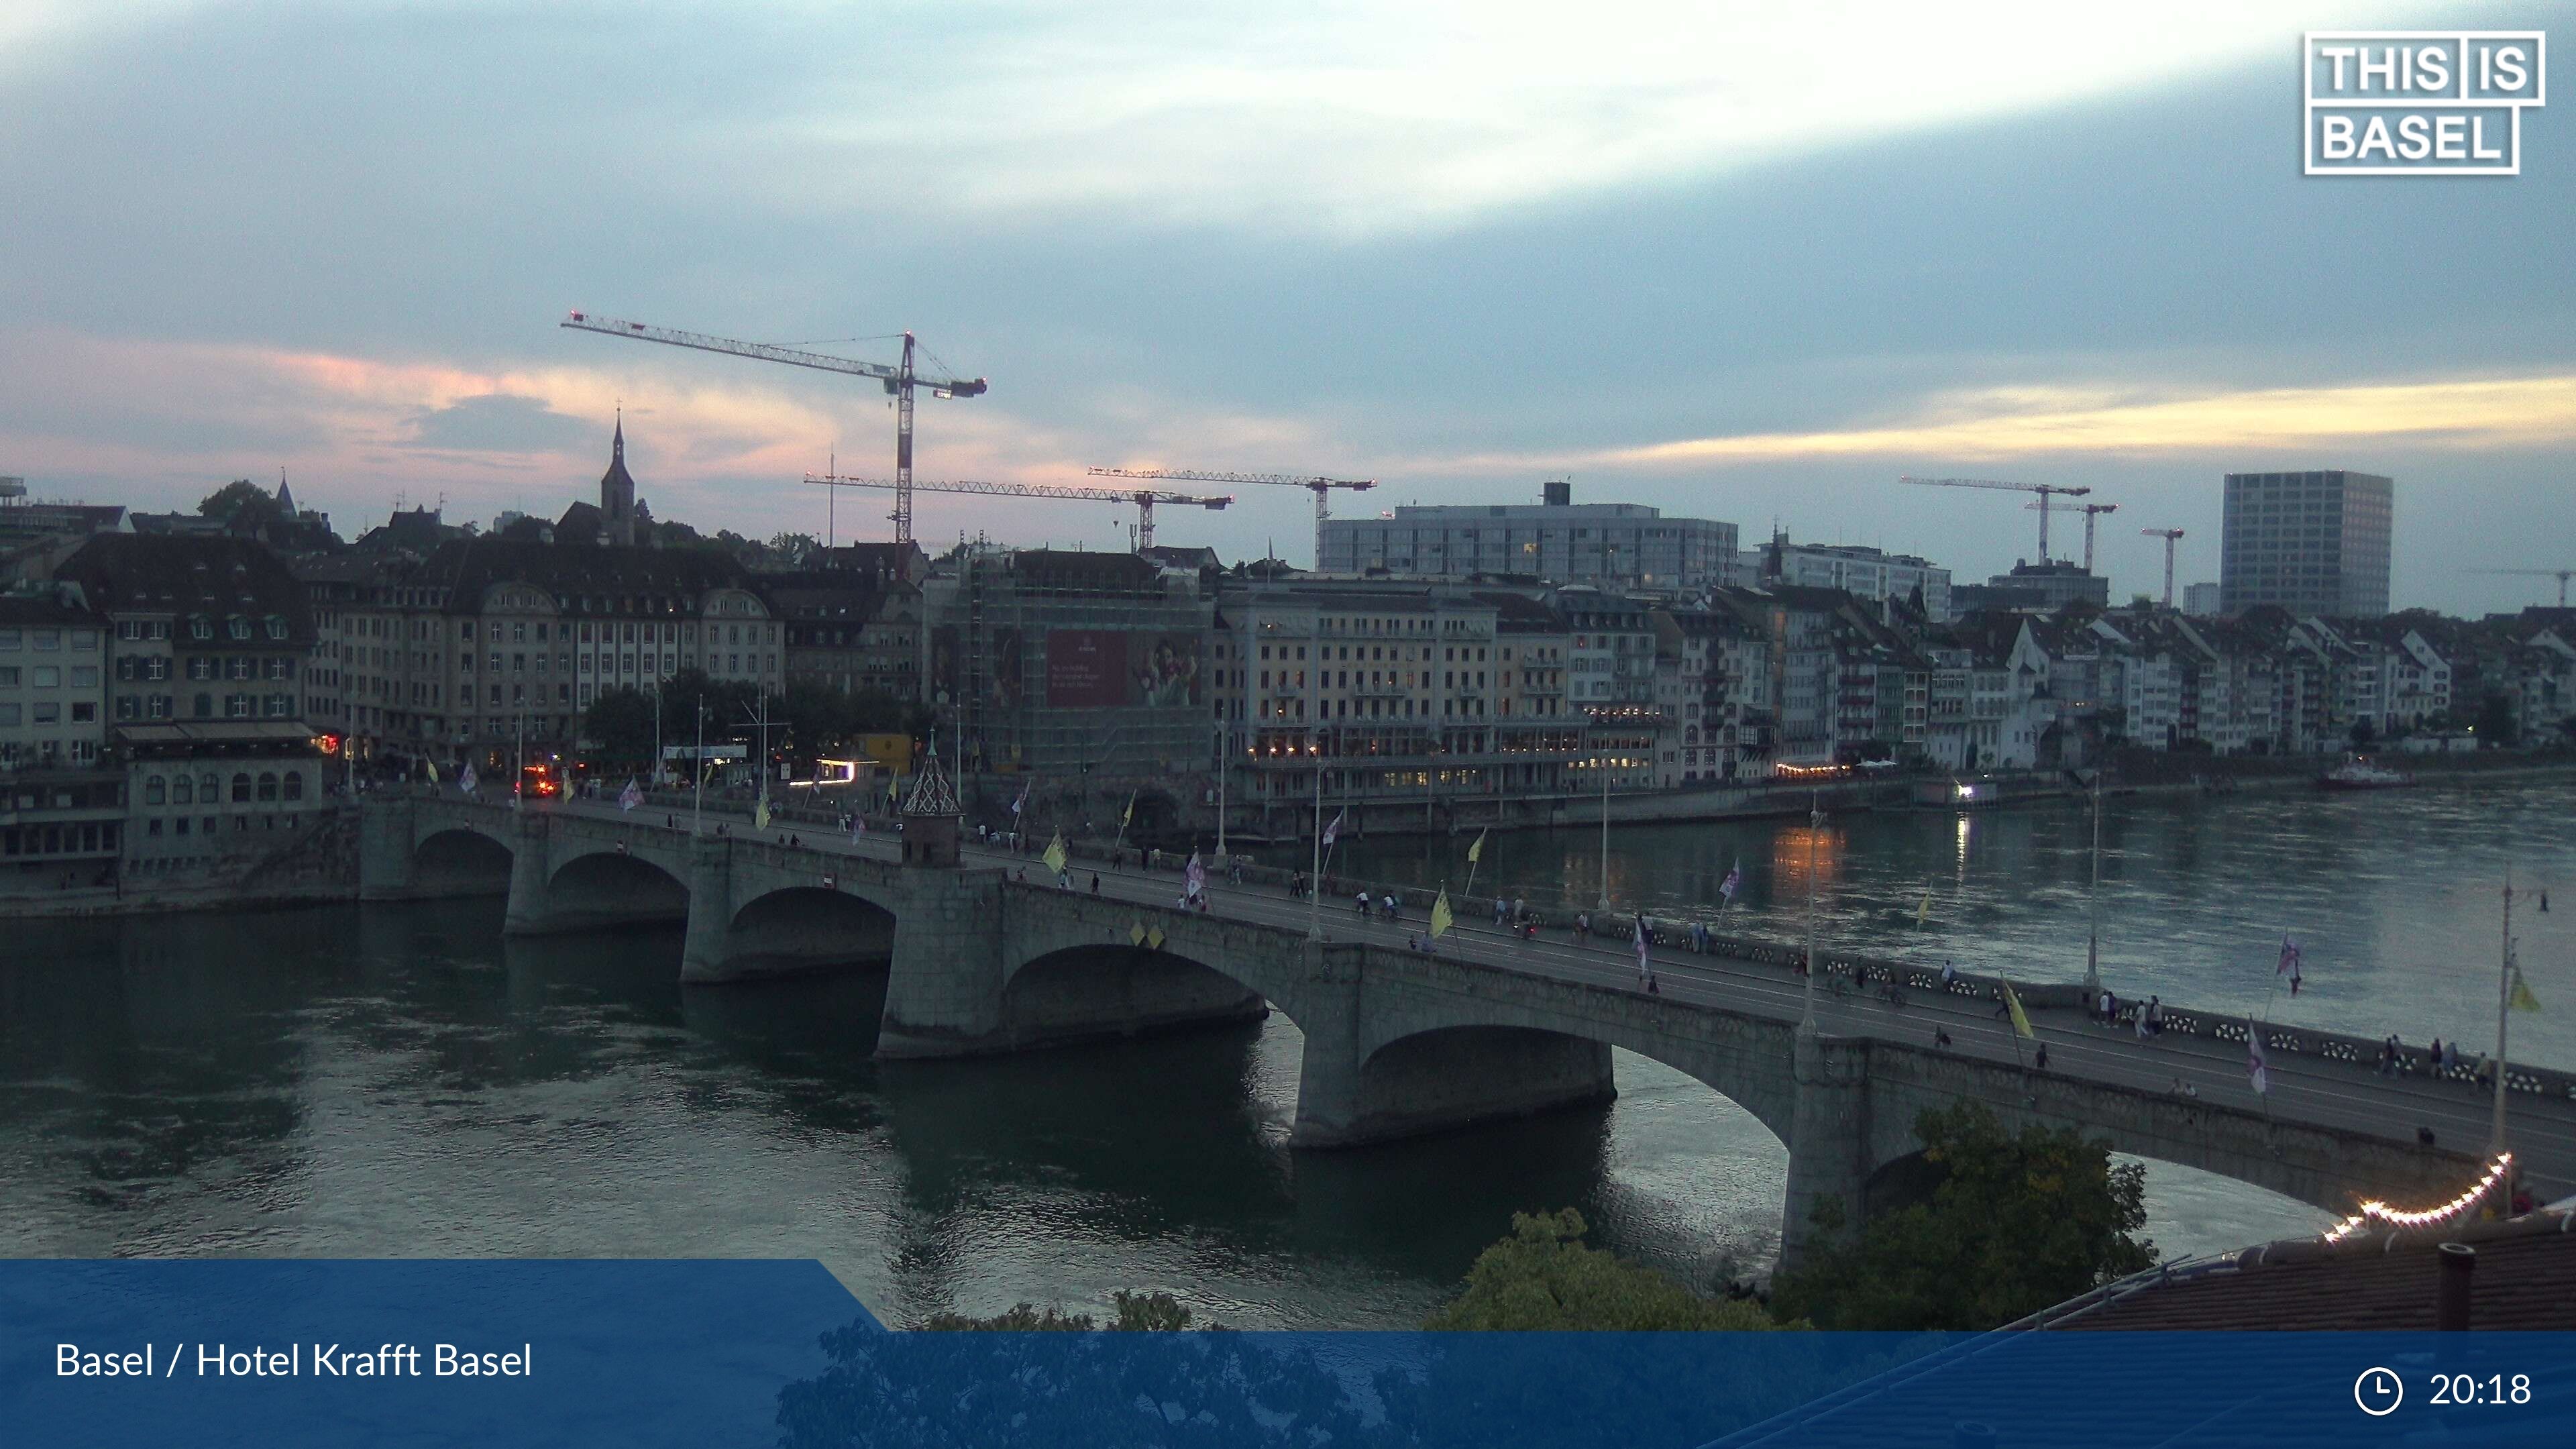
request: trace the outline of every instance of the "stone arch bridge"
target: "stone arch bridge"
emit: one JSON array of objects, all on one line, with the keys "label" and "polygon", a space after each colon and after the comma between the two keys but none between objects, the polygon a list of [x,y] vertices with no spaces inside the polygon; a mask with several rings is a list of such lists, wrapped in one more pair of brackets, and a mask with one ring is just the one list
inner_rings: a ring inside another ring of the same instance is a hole
[{"label": "stone arch bridge", "polygon": [[[868,844],[807,848],[666,829],[657,812],[507,810],[456,797],[386,796],[367,801],[361,834],[363,899],[412,899],[498,885],[506,852],[507,931],[525,934],[587,930],[630,921],[686,921],[683,981],[713,983],[869,956],[888,959],[888,989],[876,1055],[891,1059],[969,1057],[1284,1012],[1305,1035],[1292,1145],[1348,1148],[1613,1097],[1612,1048],[1629,1050],[1685,1073],[1739,1104],[1788,1146],[1784,1262],[1804,1251],[1819,1201],[1854,1223],[1921,1152],[1912,1127],[1920,1111],[1975,1100],[2010,1124],[2074,1126],[2122,1151],[2209,1170],[2339,1212],[2368,1196],[2417,1201],[2449,1196],[2478,1169],[2464,1129],[2433,1145],[2414,1131],[2442,1083],[2383,1078],[2358,1061],[2302,1061],[2324,1075],[2311,1095],[2262,1101],[2246,1091],[2172,1092],[2163,1062],[2141,1077],[2116,1053],[2067,1050],[2048,1072],[2026,1071],[1981,1009],[1948,1018],[1960,1042],[1936,1049],[1920,1011],[1897,1032],[1879,1014],[1841,1007],[1804,1026],[1794,1005],[1716,986],[1645,995],[1622,973],[1569,971],[1502,941],[1428,954],[1387,944],[1310,940],[1302,904],[1228,894],[1210,914],[1176,908],[1167,879],[1124,877],[1103,897],[1015,879],[1009,866],[907,867]],[[2556,1134],[2539,1172],[2562,1183],[2576,1147],[2567,1092],[2554,1082],[2533,1097]]]}]

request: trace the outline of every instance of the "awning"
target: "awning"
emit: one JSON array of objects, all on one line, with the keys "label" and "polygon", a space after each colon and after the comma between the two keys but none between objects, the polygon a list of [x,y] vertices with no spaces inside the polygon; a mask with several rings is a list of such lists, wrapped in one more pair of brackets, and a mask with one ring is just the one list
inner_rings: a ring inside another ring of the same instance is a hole
[{"label": "awning", "polygon": [[117,726],[115,732],[118,742],[130,745],[172,744],[277,744],[310,742],[318,731],[298,721],[208,721],[204,722]]}]

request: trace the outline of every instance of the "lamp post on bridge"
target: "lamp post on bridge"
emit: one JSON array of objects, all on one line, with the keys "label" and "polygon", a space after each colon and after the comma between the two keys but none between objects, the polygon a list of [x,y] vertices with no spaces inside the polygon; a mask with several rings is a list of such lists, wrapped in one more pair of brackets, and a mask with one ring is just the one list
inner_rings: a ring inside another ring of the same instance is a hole
[{"label": "lamp post on bridge", "polygon": [[1599,890],[1595,908],[1597,914],[1605,914],[1612,908],[1607,889],[1609,869],[1610,773],[1608,757],[1603,756],[1597,762],[1601,772],[1602,793],[1601,797]]},{"label": "lamp post on bridge", "polygon": [[1802,998],[1801,1028],[1811,1033],[1816,1029],[1816,980],[1819,962],[1817,909],[1818,897],[1817,875],[1818,863],[1818,844],[1824,819],[1820,801],[1820,792],[1811,792],[1809,870],[1806,934],[1806,977]]},{"label": "lamp post on bridge", "polygon": [[2091,888],[2088,908],[2090,920],[2085,988],[2085,1005],[2088,1012],[2100,998],[2102,986],[2098,962],[2100,915],[2099,888],[2100,882],[2102,805],[2102,762],[2097,759],[2092,791]]}]

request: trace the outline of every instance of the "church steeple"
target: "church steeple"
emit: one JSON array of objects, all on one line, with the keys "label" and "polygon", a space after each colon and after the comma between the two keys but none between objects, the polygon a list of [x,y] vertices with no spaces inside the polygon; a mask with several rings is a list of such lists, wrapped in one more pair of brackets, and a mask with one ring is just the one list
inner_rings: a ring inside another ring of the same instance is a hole
[{"label": "church steeple", "polygon": [[612,440],[612,459],[600,482],[599,510],[602,516],[601,528],[603,542],[629,546],[636,542],[635,484],[625,464],[621,406],[618,413]]}]

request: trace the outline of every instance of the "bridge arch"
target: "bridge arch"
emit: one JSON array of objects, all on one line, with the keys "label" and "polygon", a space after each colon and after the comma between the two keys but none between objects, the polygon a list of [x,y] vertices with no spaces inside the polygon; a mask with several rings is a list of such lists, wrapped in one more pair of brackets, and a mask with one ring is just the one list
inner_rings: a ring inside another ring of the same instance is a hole
[{"label": "bridge arch", "polygon": [[506,893],[510,887],[514,853],[510,842],[471,826],[452,826],[428,833],[413,847],[409,877],[420,893],[453,896]]},{"label": "bridge arch", "polygon": [[1017,1047],[1113,1036],[1132,1036],[1220,1022],[1260,1020],[1270,1006],[1265,993],[1231,973],[1182,952],[1111,940],[1059,945],[1024,961],[1004,981],[1000,1006],[1000,1032]]},{"label": "bridge arch", "polygon": [[585,852],[560,863],[545,881],[542,928],[551,931],[668,924],[687,919],[691,899],[687,884],[659,864],[642,856],[612,850]]},{"label": "bridge arch", "polygon": [[892,957],[897,921],[894,911],[862,895],[818,885],[780,887],[756,896],[735,910],[728,924],[728,966],[736,974],[776,974],[863,962],[882,962]]}]

